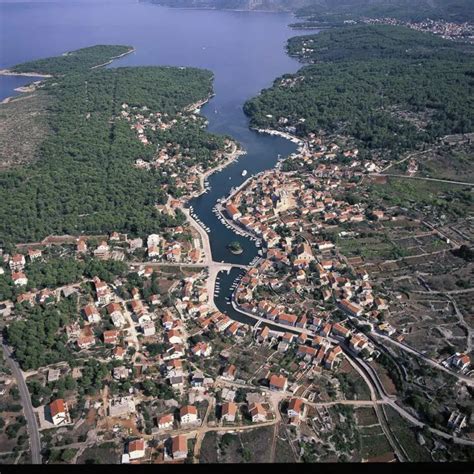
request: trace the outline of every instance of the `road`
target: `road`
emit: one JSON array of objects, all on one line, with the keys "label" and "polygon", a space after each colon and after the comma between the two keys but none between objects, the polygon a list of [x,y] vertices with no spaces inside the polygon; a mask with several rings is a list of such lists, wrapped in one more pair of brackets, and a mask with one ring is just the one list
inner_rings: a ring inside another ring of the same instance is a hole
[{"label": "road", "polygon": [[371,395],[371,399],[375,401],[379,397],[379,401],[375,406],[381,403],[385,405],[389,405],[395,410],[404,418],[416,426],[421,428],[426,427],[431,432],[447,440],[452,440],[457,444],[469,446],[474,446],[474,441],[469,439],[458,437],[431,427],[420,420],[398,404],[395,397],[391,397],[387,394],[374,369],[363,360],[344,349],[344,346],[343,349],[349,361],[362,377],[368,385]]},{"label": "road", "polygon": [[451,370],[439,363],[430,358],[413,348],[405,344],[399,342],[387,336],[374,332],[370,333],[375,337],[381,339],[394,345],[403,350],[420,358],[425,362],[432,367],[436,368],[445,372],[472,387],[474,387],[474,379],[467,376],[461,375]]},{"label": "road", "polygon": [[370,176],[383,176],[399,178],[408,179],[422,180],[427,181],[438,182],[452,184],[470,186],[474,186],[474,183],[459,181],[448,180],[435,178],[412,176],[398,174],[380,173],[371,173]]},{"label": "road", "polygon": [[2,349],[6,360],[12,371],[17,383],[27,424],[31,450],[32,464],[42,464],[40,435],[36,418],[31,402],[31,397],[21,370],[18,364],[14,359],[8,346],[2,341]]}]

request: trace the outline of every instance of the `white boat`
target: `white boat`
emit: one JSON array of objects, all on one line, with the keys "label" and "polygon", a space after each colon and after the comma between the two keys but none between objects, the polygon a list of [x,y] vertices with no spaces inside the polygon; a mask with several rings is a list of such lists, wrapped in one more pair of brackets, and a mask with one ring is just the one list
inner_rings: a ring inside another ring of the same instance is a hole
[{"label": "white boat", "polygon": [[242,172],[242,176],[245,177],[247,174],[248,172],[245,168]]}]

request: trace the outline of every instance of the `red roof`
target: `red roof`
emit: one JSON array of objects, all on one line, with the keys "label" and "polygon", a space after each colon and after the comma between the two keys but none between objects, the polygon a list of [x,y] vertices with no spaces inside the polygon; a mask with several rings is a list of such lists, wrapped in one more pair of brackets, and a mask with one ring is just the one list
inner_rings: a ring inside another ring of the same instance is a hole
[{"label": "red roof", "polygon": [[192,414],[197,415],[197,411],[196,407],[191,405],[189,405],[182,407],[180,410],[180,416],[184,416],[188,414]]},{"label": "red roof", "polygon": [[288,409],[296,412],[301,413],[303,404],[303,402],[301,399],[297,398],[292,398],[289,403]]},{"label": "red roof", "polygon": [[60,413],[65,413],[65,403],[63,399],[58,399],[50,403],[49,408],[50,408],[51,416],[53,417]]},{"label": "red roof", "polygon": [[143,451],[145,448],[144,440],[143,439],[140,439],[136,440],[129,442],[128,449],[129,453],[137,451]]},{"label": "red roof", "polygon": [[187,440],[185,436],[181,435],[177,436],[172,438],[172,451],[173,453],[180,452],[187,452]]},{"label": "red roof", "polygon": [[281,375],[275,375],[275,374],[270,377],[270,385],[273,386],[283,389],[285,386],[287,382],[287,378]]}]

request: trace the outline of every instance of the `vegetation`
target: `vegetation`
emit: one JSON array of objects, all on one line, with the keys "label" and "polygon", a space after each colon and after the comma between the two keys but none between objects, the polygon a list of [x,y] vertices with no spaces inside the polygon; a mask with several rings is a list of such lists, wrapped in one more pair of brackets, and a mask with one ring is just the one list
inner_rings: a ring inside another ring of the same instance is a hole
[{"label": "vegetation", "polygon": [[64,332],[60,333],[60,329],[77,317],[77,298],[73,296],[53,305],[18,308],[18,319],[11,323],[6,330],[8,342],[15,350],[15,356],[24,371],[37,368],[69,359],[73,356],[67,348],[67,337]]},{"label": "vegetation", "polygon": [[354,20],[363,17],[393,17],[403,19],[423,19],[427,18],[466,21],[472,20],[474,16],[474,6],[470,0],[337,0],[152,0],[156,3],[173,7],[187,7],[232,9],[284,11],[296,11],[298,16],[307,18],[318,24],[335,23],[341,23],[345,20]]},{"label": "vegetation", "polygon": [[132,51],[133,47],[118,45],[97,45],[66,53],[60,56],[30,61],[14,66],[11,70],[18,73],[28,73],[33,72],[42,74],[57,75],[68,74],[87,70],[106,63],[117,57]]},{"label": "vegetation", "polygon": [[462,45],[441,38],[432,34],[398,26],[386,25],[365,25],[360,26],[333,28],[316,35],[292,37],[288,42],[287,48],[290,55],[309,62],[340,61],[350,60],[357,61],[375,59],[419,59],[436,58],[453,59],[453,56],[462,59],[466,48]]},{"label": "vegetation", "polygon": [[[208,71],[189,68],[141,67],[136,68],[100,69],[77,72],[79,68],[73,68],[71,73],[59,78],[47,80],[41,92],[55,99],[51,103],[51,112],[48,116],[52,133],[41,145],[38,160],[29,166],[0,173],[0,243],[36,240],[50,234],[102,233],[114,230],[135,235],[157,232],[164,227],[182,225],[184,217],[179,214],[175,218],[159,213],[154,204],[163,204],[166,199],[166,186],[173,187],[173,177],[158,170],[143,170],[132,166],[137,159],[149,159],[155,151],[153,146],[146,147],[139,141],[127,122],[117,118],[123,103],[133,106],[144,106],[172,117],[190,105],[209,96],[212,90],[212,74]],[[205,132],[195,132],[188,136],[181,130],[181,135],[170,137],[182,140],[186,147],[198,151],[198,159],[206,160],[207,152],[202,152]],[[117,54],[117,47],[111,47],[109,58]],[[215,146],[215,138],[208,138],[212,143],[211,148]]]},{"label": "vegetation", "polygon": [[243,251],[243,249],[239,241],[233,241],[228,244],[229,251],[230,250],[232,253],[237,254],[241,254]]},{"label": "vegetation", "polygon": [[47,117],[49,101],[45,94],[33,94],[21,96],[1,105],[0,110],[0,141],[3,145],[0,149],[0,169],[5,169],[19,165],[23,165],[37,159],[39,146],[44,140],[50,131],[47,125]]},{"label": "vegetation", "polygon": [[[303,68],[297,73],[277,79],[273,86],[245,104],[245,111],[251,118],[251,126],[261,128],[279,128],[291,126],[297,135],[304,136],[311,132],[318,133],[322,130],[355,138],[361,148],[389,150],[394,158],[401,152],[418,147],[447,134],[472,132],[474,125],[474,87],[472,79],[473,56],[465,52],[462,45],[448,54],[452,45],[440,49],[438,39],[400,27],[379,27],[365,26],[344,29],[339,42],[332,42],[335,32],[324,32],[316,36],[304,37],[291,43],[290,49],[295,55],[298,46],[311,39],[314,56],[320,63]],[[403,57],[402,53],[410,44],[412,53]]]},{"label": "vegetation", "polygon": [[364,0],[309,0],[304,7],[297,10],[297,15],[317,23],[340,23],[346,20],[355,20],[365,17],[377,18],[384,17],[390,17],[405,20],[422,20],[427,18],[457,21],[472,21],[474,17],[474,4],[469,0],[374,0],[370,1]]}]

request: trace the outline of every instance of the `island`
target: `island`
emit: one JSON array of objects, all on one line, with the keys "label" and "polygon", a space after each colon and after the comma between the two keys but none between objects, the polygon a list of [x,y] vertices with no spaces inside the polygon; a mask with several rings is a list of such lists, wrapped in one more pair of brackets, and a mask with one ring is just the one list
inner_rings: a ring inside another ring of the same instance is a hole
[{"label": "island", "polygon": [[243,249],[239,241],[233,241],[227,245],[230,252],[236,255],[239,255],[243,253]]}]

